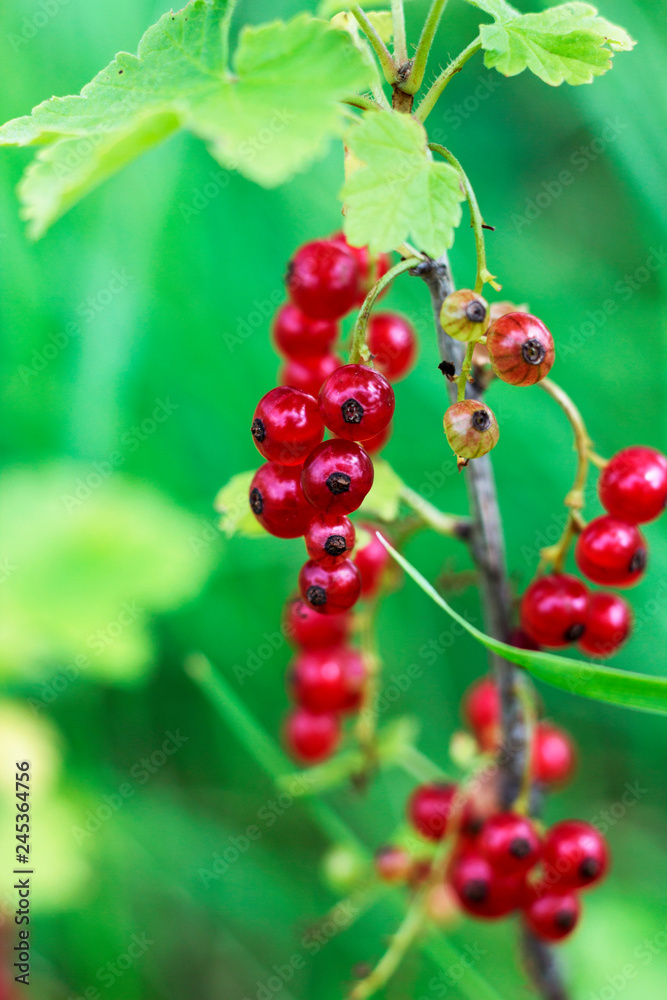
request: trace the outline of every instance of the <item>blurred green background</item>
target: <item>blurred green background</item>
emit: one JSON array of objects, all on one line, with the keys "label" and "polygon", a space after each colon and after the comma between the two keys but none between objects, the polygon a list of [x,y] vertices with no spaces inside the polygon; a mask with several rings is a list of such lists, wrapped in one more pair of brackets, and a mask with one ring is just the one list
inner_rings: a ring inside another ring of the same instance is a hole
[{"label": "blurred green background", "polygon": [[[283,679],[290,652],[283,643],[241,684],[239,668],[274,634],[303,556],[302,541],[221,539],[214,527],[213,496],[230,475],[258,464],[248,427],[256,400],[274,384],[277,361],[268,337],[269,317],[281,299],[284,264],[298,243],[339,227],[340,149],[282,189],[264,192],[237,176],[224,177],[200,141],[183,134],[137,162],[83,201],[34,246],[26,240],[13,191],[29,154],[6,150],[0,158],[0,300],[3,469],[0,475],[0,635],[3,856],[2,908],[5,946],[13,941],[14,895],[10,887],[12,762],[19,753],[35,761],[33,994],[45,1000],[98,996],[128,1000],[336,1000],[356,963],[377,960],[400,912],[391,897],[316,951],[304,934],[339,898],[322,877],[321,858],[331,844],[301,805],[276,806],[272,782],[182,670],[190,653],[204,652],[271,736],[277,734],[287,703]],[[484,69],[479,56],[453,81],[429,128],[459,156],[496,231],[488,236],[489,261],[508,298],[529,304],[554,332],[559,355],[553,375],[578,401],[600,452],[639,442],[665,448],[664,288],[667,278],[665,154],[667,24],[662,0],[605,0],[602,13],[627,27],[640,44],[592,86],[552,90],[527,73],[510,81]],[[548,804],[548,818],[607,818],[616,867],[606,885],[588,896],[582,928],[561,951],[576,998],[663,998],[667,972],[665,723],[542,688],[547,714],[573,731],[582,752],[578,779]],[[120,49],[134,50],[141,34],[166,8],[149,0],[26,2],[3,5],[0,47],[2,121],[24,113],[49,95],[75,93]],[[560,412],[539,389],[515,391],[498,383],[489,396],[503,423],[495,458],[512,576],[519,592],[535,570],[538,547],[554,539],[574,466],[569,429]],[[461,692],[485,667],[483,652],[461,637],[427,667],[422,647],[449,627],[442,613],[409,582],[385,601],[379,624],[389,677],[416,663],[424,672],[387,714],[416,716],[422,725],[421,748],[444,766]],[[405,277],[385,301],[412,316],[423,337],[419,367],[397,389],[395,432],[385,454],[405,480],[446,510],[464,511],[465,495],[442,436],[443,391],[424,286]],[[638,619],[636,634],[616,664],[663,674],[667,641],[667,534],[664,522],[647,526],[651,571],[631,595]],[[371,850],[393,836],[412,783],[400,772],[387,772],[364,796],[345,790],[327,797],[345,822]],[[533,996],[517,966],[514,925],[464,922],[450,936],[458,948],[477,947],[474,968],[503,998]],[[471,975],[445,986],[431,957],[413,953],[382,996],[484,997]],[[468,565],[457,543],[422,537],[411,543],[407,555],[429,576]],[[441,64],[472,38],[476,11],[453,1],[437,49]],[[301,4],[241,3],[234,26],[294,14]],[[465,224],[451,258],[460,285],[473,280],[473,240]],[[418,0],[408,6],[409,37],[415,38],[426,7]],[[456,607],[480,614],[471,588],[454,596]],[[212,878],[215,857],[228,850],[239,858]],[[260,839],[243,848],[248,826],[260,827]],[[631,805],[620,805],[627,783],[637,791]],[[297,972],[275,980],[296,955]]]}]

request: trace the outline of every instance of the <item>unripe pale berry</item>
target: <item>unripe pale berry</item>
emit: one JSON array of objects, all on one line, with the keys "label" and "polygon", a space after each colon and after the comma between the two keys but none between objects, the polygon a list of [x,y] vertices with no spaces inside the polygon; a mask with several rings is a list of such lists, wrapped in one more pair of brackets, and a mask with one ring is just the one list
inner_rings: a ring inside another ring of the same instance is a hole
[{"label": "unripe pale berry", "polygon": [[250,508],[259,522],[269,533],[281,538],[293,538],[303,535],[314,513],[304,494],[301,484],[302,467],[298,466],[287,467],[273,462],[265,462],[256,472],[251,483],[249,494]]},{"label": "unripe pale berry", "polygon": [[590,598],[590,610],[586,630],[579,643],[579,648],[590,655],[605,658],[616,653],[629,636],[632,625],[632,612],[628,604],[619,595],[601,591],[592,594]]},{"label": "unripe pale berry", "polygon": [[485,334],[489,320],[489,306],[485,299],[480,295],[469,289],[462,289],[452,293],[446,297],[441,308],[440,317],[441,326],[448,335],[457,340],[467,342],[479,340]]},{"label": "unripe pale berry", "polygon": [[346,611],[354,605],[359,597],[361,589],[361,580],[358,568],[348,559],[340,559],[330,566],[311,560],[305,563],[299,574],[299,589],[303,599],[311,609],[326,615],[335,614]]},{"label": "unripe pale berry", "polygon": [[449,445],[459,458],[466,461],[486,455],[496,444],[499,437],[499,429],[495,416],[490,408],[484,403],[469,399],[452,404],[444,414],[443,424]]},{"label": "unripe pale berry", "polygon": [[533,385],[545,378],[553,364],[555,357],[553,339],[550,333],[540,320],[528,313],[517,312],[506,314],[495,320],[488,329],[486,347],[493,370],[498,377],[504,381],[517,386]]},{"label": "unripe pale berry", "polygon": [[280,386],[265,394],[257,405],[251,427],[251,431],[255,445],[266,459],[287,466],[301,465],[316,445],[322,441],[324,434],[324,425],[315,399],[304,392],[290,387]]},{"label": "unripe pale berry", "polygon": [[329,513],[348,514],[359,507],[372,486],[374,474],[372,461],[365,451],[355,443],[338,439],[333,439],[322,443],[311,452],[302,468],[302,485],[307,500],[318,510]]},{"label": "unripe pale berry", "polygon": [[602,472],[598,484],[600,500],[609,514],[632,523],[645,523],[658,517],[664,509],[667,498],[667,457],[651,448],[637,446],[624,449],[613,456]]},{"label": "unripe pale berry", "polygon": [[359,273],[357,261],[353,253],[346,247],[328,240],[317,240],[307,243],[298,249],[289,264],[287,276],[287,288],[291,301],[309,317],[324,320],[337,320],[348,312],[355,304],[359,290]]},{"label": "unripe pale berry", "polygon": [[647,562],[647,552],[646,543],[639,529],[634,525],[610,516],[606,515],[594,519],[585,527],[578,539],[575,552],[576,561],[580,571],[589,579],[597,584],[619,587],[631,586],[639,581],[645,570]]},{"label": "unripe pale berry", "polygon": [[390,422],[393,415],[395,403],[394,392],[384,375],[364,365],[350,364],[337,369],[326,379],[319,393],[318,403],[321,417],[327,427],[340,438],[352,441],[363,441],[382,432]]}]

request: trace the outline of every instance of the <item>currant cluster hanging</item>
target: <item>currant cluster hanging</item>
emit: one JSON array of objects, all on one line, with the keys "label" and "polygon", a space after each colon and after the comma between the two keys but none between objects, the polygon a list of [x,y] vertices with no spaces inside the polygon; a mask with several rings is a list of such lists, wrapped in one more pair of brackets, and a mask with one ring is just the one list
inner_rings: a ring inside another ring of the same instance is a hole
[{"label": "currant cluster hanging", "polygon": [[344,364],[334,352],[342,316],[362,304],[369,289],[390,267],[387,255],[373,259],[365,248],[351,248],[340,233],[329,239],[309,242],[296,251],[287,271],[288,302],[279,309],[273,327],[274,343],[287,360],[278,375],[282,384],[268,392],[257,404],[251,427],[254,442],[266,461],[252,479],[249,496],[251,511],[267,531],[280,538],[304,537],[308,557],[299,574],[300,600],[288,604],[286,634],[291,635],[299,651],[290,668],[290,690],[297,707],[286,723],[286,743],[295,757],[311,764],[331,754],[340,740],[340,716],[357,710],[362,703],[366,673],[362,657],[349,643],[351,621],[348,613],[360,597],[370,597],[377,589],[389,556],[375,537],[355,549],[356,530],[348,515],[357,510],[372,487],[374,475],[372,457],[389,439],[395,402],[391,382],[403,377],[414,363],[417,342],[411,325],[399,315],[378,312],[369,323],[366,341],[375,365]]}]

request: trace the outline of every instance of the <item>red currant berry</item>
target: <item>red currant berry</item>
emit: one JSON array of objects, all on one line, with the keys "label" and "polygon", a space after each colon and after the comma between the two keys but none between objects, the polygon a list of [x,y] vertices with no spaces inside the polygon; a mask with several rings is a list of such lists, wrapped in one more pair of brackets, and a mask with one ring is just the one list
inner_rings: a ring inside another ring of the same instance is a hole
[{"label": "red currant berry", "polygon": [[375,529],[369,525],[361,525],[364,529],[370,533],[371,537],[369,541],[357,550],[354,556],[354,561],[360,573],[362,583],[361,596],[367,598],[376,594],[379,589],[384,573],[391,561],[391,557],[386,549],[378,539]]},{"label": "red currant berry", "polygon": [[364,449],[368,454],[373,455],[382,451],[392,436],[393,424],[389,423],[384,430],[363,442]]},{"label": "red currant berry", "polygon": [[661,514],[667,501],[667,458],[651,448],[636,446],[625,449],[614,455],[602,472],[598,486],[600,499],[608,514],[631,523],[643,523],[654,520]]},{"label": "red currant berry", "polygon": [[540,841],[534,826],[528,818],[517,814],[508,812],[495,814],[485,821],[477,842],[478,850],[489,862],[494,870],[504,876],[524,874],[538,861],[540,853]]},{"label": "red currant berry", "polygon": [[361,701],[366,677],[366,673],[361,656],[356,650],[343,646],[333,648],[302,651],[294,660],[291,669],[290,683],[294,699],[298,704],[314,712],[333,712],[357,709]]},{"label": "red currant berry", "polygon": [[512,629],[507,639],[508,643],[516,648],[528,650],[539,651],[541,647],[525,632],[519,628]]},{"label": "red currant berry", "polygon": [[571,892],[559,893],[547,890],[544,894],[536,893],[531,901],[524,907],[523,914],[524,920],[527,926],[536,936],[542,940],[553,942],[559,941],[565,938],[573,931],[577,924],[581,913],[581,905],[577,895]]},{"label": "red currant berry", "polygon": [[311,560],[305,563],[299,574],[299,589],[304,600],[314,611],[328,615],[346,611],[354,605],[359,598],[361,587],[360,575],[355,565],[348,559],[341,559],[330,566]]},{"label": "red currant berry", "polygon": [[277,313],[273,325],[273,336],[277,349],[289,359],[309,359],[327,354],[338,335],[338,326],[334,321],[312,319],[291,303],[285,303]]},{"label": "red currant berry", "polygon": [[[353,247],[348,244],[344,234],[340,231],[331,237],[332,241],[348,249],[356,257],[359,275],[359,291],[355,305],[360,306],[373,285],[390,270],[391,264],[389,256],[383,253],[374,258],[370,253],[367,247]],[[380,295],[385,294],[386,288]]]},{"label": "red currant berry", "polygon": [[278,380],[281,385],[286,385],[303,391],[317,398],[321,387],[327,377],[335,370],[343,365],[343,361],[335,355],[325,354],[318,357],[289,360],[287,364],[283,366],[278,374]]},{"label": "red currant berry", "polygon": [[281,386],[270,391],[260,400],[255,411],[251,429],[254,441],[259,451],[266,459],[286,466],[301,465],[312,449],[322,441],[324,434],[324,426],[320,416],[316,400],[304,392],[289,387]]},{"label": "red currant berry", "polygon": [[485,677],[473,683],[467,690],[464,695],[462,706],[463,717],[474,734],[481,748],[488,752],[492,751],[498,746],[501,709],[500,698],[497,686],[492,677]]},{"label": "red currant berry", "polygon": [[330,563],[350,552],[354,546],[355,540],[355,529],[351,521],[344,515],[319,513],[315,515],[309,524],[305,534],[305,543],[309,557],[314,560],[319,560]]},{"label": "red currant berry", "polygon": [[576,758],[574,746],[568,734],[557,726],[547,722],[539,722],[535,728],[532,747],[531,767],[534,780],[549,785],[562,785],[570,779],[576,766]]},{"label": "red currant berry", "polygon": [[319,393],[319,405],[321,417],[328,428],[341,438],[347,440],[362,441],[383,431],[390,422],[393,415],[395,402],[393,389],[382,374],[360,364],[350,364],[337,369],[325,381]]},{"label": "red currant berry", "polygon": [[368,327],[367,338],[367,345],[372,355],[375,368],[391,381],[397,381],[406,376],[413,366],[417,350],[417,343],[413,327],[404,317],[393,313],[380,313],[371,316]]},{"label": "red currant berry", "polygon": [[408,818],[415,829],[426,839],[437,841],[443,838],[446,832],[453,805],[453,801],[457,791],[457,786],[453,784],[435,783],[420,786],[413,793],[408,804]]},{"label": "red currant berry", "polygon": [[303,535],[313,515],[313,510],[305,497],[301,484],[302,470],[300,466],[287,467],[273,462],[268,462],[259,467],[252,480],[249,493],[250,508],[259,522],[270,534],[282,538],[293,538]]},{"label": "red currant berry", "polygon": [[554,647],[564,646],[579,639],[584,633],[589,613],[589,594],[584,584],[575,577],[565,574],[551,574],[537,579],[528,587],[523,596],[520,610],[521,628],[540,645]]},{"label": "red currant berry", "polygon": [[502,917],[517,909],[521,903],[523,895],[523,880],[521,876],[504,877],[494,870],[486,858],[473,851],[466,851],[456,857],[453,863],[450,875],[451,883],[463,909],[476,917],[490,919]]},{"label": "red currant berry", "polygon": [[499,430],[496,418],[490,408],[484,403],[469,399],[452,404],[444,414],[443,424],[449,445],[459,458],[466,461],[486,455],[496,444],[499,437]]},{"label": "red currant berry", "polygon": [[329,240],[315,240],[304,245],[296,251],[288,267],[287,286],[291,301],[306,314],[314,319],[337,320],[351,310],[357,300],[359,289],[359,268],[354,254],[347,248]]},{"label": "red currant berry", "polygon": [[594,519],[588,524],[579,537],[575,552],[576,562],[581,572],[589,579],[597,584],[621,587],[633,586],[643,575],[647,562],[647,552],[645,540],[636,526],[610,516],[606,515]]},{"label": "red currant berry", "polygon": [[554,362],[555,356],[553,337],[541,321],[528,313],[516,312],[503,315],[492,323],[487,332],[486,347],[493,370],[498,377],[508,383],[518,386],[532,385],[542,380],[549,372]]},{"label": "red currant berry", "polygon": [[412,867],[412,860],[409,855],[404,849],[394,846],[385,846],[376,851],[374,860],[376,873],[381,880],[388,883],[398,883],[406,881],[410,875]]},{"label": "red currant berry", "polygon": [[347,514],[359,507],[372,486],[374,475],[372,461],[365,451],[357,444],[337,439],[333,439],[322,443],[313,450],[304,464],[302,471],[302,484],[304,493],[309,502],[318,510],[329,513]]},{"label": "red currant berry", "polygon": [[586,631],[579,643],[580,649],[593,656],[606,657],[613,655],[629,636],[632,624],[632,613],[628,604],[617,595],[600,591],[592,594],[590,600],[590,611]]},{"label": "red currant berry", "polygon": [[544,840],[542,857],[546,882],[558,888],[583,888],[601,880],[607,871],[609,864],[609,852],[603,836],[590,824],[575,820],[567,820],[554,825],[548,832]]},{"label": "red currant berry", "polygon": [[283,629],[286,637],[295,644],[306,649],[313,649],[334,646],[339,644],[347,638],[350,628],[350,617],[345,613],[324,616],[313,610],[303,601],[295,598],[286,605]]},{"label": "red currant berry", "polygon": [[336,748],[340,738],[340,720],[336,713],[314,713],[307,709],[299,707],[288,715],[285,726],[285,740],[289,753],[301,762],[310,764],[318,762],[330,756]]}]

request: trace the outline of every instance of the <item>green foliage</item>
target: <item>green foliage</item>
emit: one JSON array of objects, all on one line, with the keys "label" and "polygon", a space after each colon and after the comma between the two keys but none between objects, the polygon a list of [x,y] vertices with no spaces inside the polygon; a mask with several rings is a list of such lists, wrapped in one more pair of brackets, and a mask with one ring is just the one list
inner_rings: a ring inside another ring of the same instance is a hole
[{"label": "green foliage", "polygon": [[76,202],[113,173],[181,127],[202,135],[221,164],[267,186],[281,183],[324,153],[328,139],[341,130],[342,120],[336,100],[368,83],[373,73],[347,34],[302,14],[287,24],[279,22],[244,30],[234,60],[234,75],[227,70],[227,37],[231,7],[229,0],[193,0],[178,14],[166,14],[141,38],[137,57],[122,52],[76,96],[51,99],[36,107],[31,115],[11,121],[0,129],[0,145],[42,145],[20,188],[24,217],[30,221],[30,233],[36,238]]},{"label": "green foliage", "polygon": [[564,82],[573,85],[588,83],[611,69],[613,52],[632,49],[634,42],[625,30],[598,16],[596,8],[589,4],[577,2],[563,4],[535,14],[522,14],[503,0],[467,0],[494,17],[495,25],[481,25],[480,35],[485,53],[485,64],[507,76],[514,76],[528,69],[549,85],[557,86]]},{"label": "green foliage", "polygon": [[464,197],[456,170],[448,164],[433,162],[427,149],[428,138],[422,125],[409,116],[387,111],[368,111],[363,116],[361,123],[350,128],[345,138],[346,144],[363,164],[348,177],[341,193],[347,212],[344,225],[347,238],[355,246],[369,245],[374,252],[388,251],[410,238],[426,252],[436,256],[453,243],[454,231],[462,219],[460,203]]},{"label": "green foliage", "polygon": [[264,529],[253,514],[249,507],[248,497],[251,482],[256,470],[252,470],[232,476],[228,482],[218,493],[215,500],[214,507],[221,516],[219,524],[220,529],[228,539],[237,533],[247,537],[260,537],[267,534]]}]

